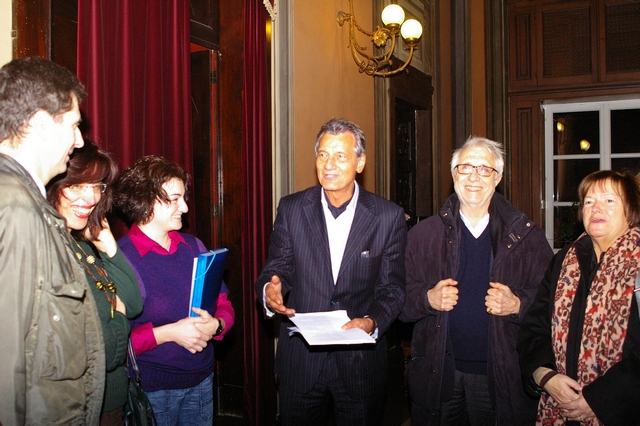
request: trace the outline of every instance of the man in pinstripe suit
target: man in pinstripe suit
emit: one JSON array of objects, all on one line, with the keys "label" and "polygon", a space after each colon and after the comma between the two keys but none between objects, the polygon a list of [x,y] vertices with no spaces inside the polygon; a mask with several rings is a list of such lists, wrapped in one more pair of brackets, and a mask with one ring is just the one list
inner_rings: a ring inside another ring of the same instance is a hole
[{"label": "man in pinstripe suit", "polygon": [[[270,243],[269,256],[256,283],[256,292],[263,301],[267,317],[283,314],[277,351],[275,369],[280,385],[280,409],[282,425],[325,425],[331,408],[336,425],[375,425],[381,422],[387,371],[387,344],[384,334],[402,309],[404,300],[406,227],[404,213],[400,207],[367,191],[355,182],[356,174],[362,172],[366,161],[364,134],[357,125],[345,120],[333,119],[323,125],[316,139],[316,166],[319,185],[283,198],[280,202]],[[345,309],[351,319],[342,328],[361,328],[378,340],[375,345],[309,347],[299,334],[289,336],[286,328],[292,325],[287,317],[297,312],[304,313]]]}]

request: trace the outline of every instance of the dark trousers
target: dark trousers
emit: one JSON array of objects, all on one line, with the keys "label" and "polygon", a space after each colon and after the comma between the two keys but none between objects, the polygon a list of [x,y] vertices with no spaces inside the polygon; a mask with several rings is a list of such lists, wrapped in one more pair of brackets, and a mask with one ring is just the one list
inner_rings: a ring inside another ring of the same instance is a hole
[{"label": "dark trousers", "polygon": [[125,408],[121,407],[114,410],[109,411],[101,413],[100,420],[100,426],[125,426],[124,413],[124,409]]},{"label": "dark trousers", "polygon": [[372,426],[381,424],[384,405],[384,389],[380,389],[374,392],[366,399],[356,399],[350,396],[344,387],[339,377],[334,357],[330,354],[326,359],[323,369],[317,382],[310,392],[304,394],[297,392],[294,389],[280,385],[280,416],[282,426],[325,426],[329,418],[329,412],[333,410],[333,418],[335,426],[352,425]]},{"label": "dark trousers", "polygon": [[463,373],[456,369],[455,376],[454,395],[450,401],[443,402],[441,408],[441,425],[454,426],[496,426],[496,416],[495,411],[491,404],[487,378],[487,375],[479,375]]}]

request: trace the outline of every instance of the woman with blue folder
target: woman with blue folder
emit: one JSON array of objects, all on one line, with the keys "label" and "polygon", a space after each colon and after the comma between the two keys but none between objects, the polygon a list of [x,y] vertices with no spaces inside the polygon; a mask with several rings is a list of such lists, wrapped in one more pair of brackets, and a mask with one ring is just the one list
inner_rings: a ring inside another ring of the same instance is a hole
[{"label": "woman with blue folder", "polygon": [[189,176],[182,167],[162,157],[146,155],[127,168],[117,182],[114,199],[117,208],[132,225],[129,233],[117,243],[138,274],[144,305],[142,314],[132,322],[132,341],[140,369],[142,386],[152,404],[158,425],[211,425],[213,418],[213,384],[214,350],[209,340],[221,340],[234,323],[234,311],[228,298],[228,289],[223,282],[214,312],[193,308],[194,316],[188,315],[194,258],[207,251],[202,242],[194,236],[178,232],[182,227],[182,215],[188,211],[185,199]]}]

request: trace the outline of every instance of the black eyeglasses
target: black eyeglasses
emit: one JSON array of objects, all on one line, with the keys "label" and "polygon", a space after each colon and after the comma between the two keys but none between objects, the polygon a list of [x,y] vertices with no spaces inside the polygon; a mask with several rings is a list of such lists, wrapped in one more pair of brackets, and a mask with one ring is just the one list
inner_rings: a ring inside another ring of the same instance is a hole
[{"label": "black eyeglasses", "polygon": [[498,172],[497,170],[491,167],[487,166],[479,165],[481,166],[476,166],[468,164],[460,164],[455,166],[457,173],[464,175],[468,175],[472,173],[474,169],[476,170],[478,175],[482,177],[489,177],[494,172]]},{"label": "black eyeglasses", "polygon": [[84,193],[89,187],[95,194],[99,193],[103,194],[106,190],[108,184],[102,183],[97,184],[75,184],[68,186],[69,191],[74,194],[78,195]]}]

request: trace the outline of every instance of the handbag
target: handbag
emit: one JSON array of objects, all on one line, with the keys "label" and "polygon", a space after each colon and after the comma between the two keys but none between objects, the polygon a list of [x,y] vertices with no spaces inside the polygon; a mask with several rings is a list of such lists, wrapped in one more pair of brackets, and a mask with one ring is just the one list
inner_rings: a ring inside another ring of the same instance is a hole
[{"label": "handbag", "polygon": [[130,377],[128,388],[128,398],[124,408],[125,414],[125,426],[157,426],[156,419],[150,402],[141,386],[140,374],[132,344],[131,339],[129,339],[127,351],[129,370],[133,372],[134,377]]}]

